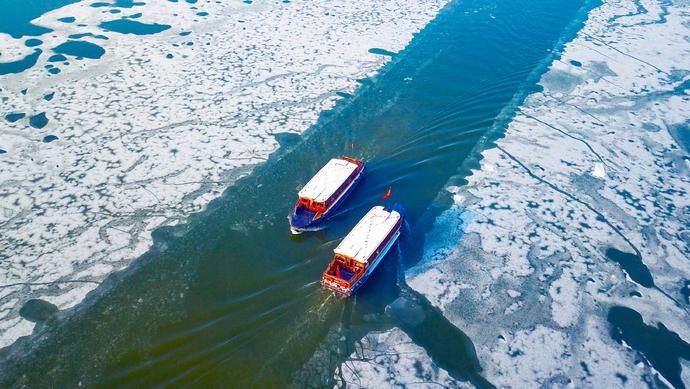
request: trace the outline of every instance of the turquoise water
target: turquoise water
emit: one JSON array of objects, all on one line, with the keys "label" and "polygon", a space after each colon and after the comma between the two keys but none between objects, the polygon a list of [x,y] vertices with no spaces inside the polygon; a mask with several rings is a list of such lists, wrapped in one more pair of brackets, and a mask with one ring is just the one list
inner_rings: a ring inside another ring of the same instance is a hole
[{"label": "turquoise water", "polygon": [[170,28],[170,25],[144,23],[127,19],[119,19],[101,23],[100,27],[106,30],[125,34],[146,35],[155,34],[166,30]]},{"label": "turquoise water", "polygon": [[0,4],[0,32],[8,33],[15,38],[19,38],[25,36],[35,36],[44,34],[52,31],[45,27],[35,25],[31,23],[32,20],[48,12],[59,8],[69,4],[78,2],[80,0],[3,0]]},{"label": "turquoise water", "polygon": [[105,54],[105,50],[100,46],[90,42],[71,40],[56,46],[53,50],[55,53],[73,56],[93,59],[97,59],[101,57]]},{"label": "turquoise water", "polygon": [[[392,53],[383,48],[371,48],[371,52],[392,56],[393,60],[377,78],[362,80],[356,95],[345,94],[334,110],[322,114],[318,124],[303,136],[279,135],[282,149],[231,188],[203,213],[192,216],[185,225],[155,231],[155,247],[124,272],[112,275],[82,307],[67,313],[26,313],[38,323],[37,336],[19,341],[1,357],[1,383],[28,386],[124,385],[139,386],[161,384],[190,385],[283,386],[287,383],[325,385],[335,366],[353,351],[355,342],[370,331],[400,327],[442,367],[453,376],[486,388],[492,385],[482,375],[472,341],[406,285],[400,274],[419,260],[434,217],[428,208],[451,176],[466,173],[477,150],[490,145],[485,137],[498,135],[523,97],[532,90],[559,43],[572,37],[592,3],[561,0],[472,0],[452,2],[402,53]],[[373,204],[403,202],[409,211],[402,241],[357,296],[348,300],[335,299],[317,284],[339,240]],[[296,189],[332,155],[349,154],[368,160],[367,176],[327,231],[296,237],[289,235],[287,215],[294,201]],[[330,356],[308,370],[302,368],[318,348]],[[390,185],[394,194],[383,202],[380,197]]]},{"label": "turquoise water", "polygon": [[0,75],[20,73],[34,66],[43,51],[40,49],[34,49],[33,53],[30,54],[20,60],[10,62],[0,63]]}]

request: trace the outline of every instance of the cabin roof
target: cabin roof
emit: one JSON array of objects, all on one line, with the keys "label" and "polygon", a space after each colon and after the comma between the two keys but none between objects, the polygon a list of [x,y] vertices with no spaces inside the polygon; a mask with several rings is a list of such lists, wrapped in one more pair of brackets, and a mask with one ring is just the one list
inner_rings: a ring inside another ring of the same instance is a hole
[{"label": "cabin roof", "polygon": [[366,263],[376,249],[394,227],[401,217],[399,213],[395,211],[388,212],[381,206],[375,206],[364,216],[336,248],[334,252],[354,259],[361,263]]},{"label": "cabin roof", "polygon": [[314,175],[310,181],[298,192],[298,197],[310,199],[319,202],[323,202],[329,199],[337,190],[357,168],[357,164],[341,159],[333,158]]}]

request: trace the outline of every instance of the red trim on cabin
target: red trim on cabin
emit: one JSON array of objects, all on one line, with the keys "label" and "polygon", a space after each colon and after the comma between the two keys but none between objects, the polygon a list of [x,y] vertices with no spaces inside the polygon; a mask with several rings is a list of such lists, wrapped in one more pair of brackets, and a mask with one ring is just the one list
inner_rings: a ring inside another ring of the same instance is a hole
[{"label": "red trim on cabin", "polygon": [[312,199],[299,197],[296,206],[302,205],[313,212],[320,213],[326,212],[335,202],[345,190],[363,170],[364,162],[360,160],[344,156],[339,159],[345,160],[358,166],[343,183],[333,194],[333,195],[324,202],[317,202]]},{"label": "red trim on cabin", "polygon": [[340,159],[353,163],[361,167],[363,167],[364,163],[363,160],[358,159],[346,156],[341,156]]},{"label": "red trim on cabin", "polygon": [[[356,282],[360,279],[367,269],[370,264],[369,259],[377,257],[388,244],[397,231],[401,228],[402,218],[400,218],[394,227],[367,260],[365,265],[355,259],[338,254],[336,254],[326,270],[323,274],[322,281],[323,286],[346,295]],[[352,277],[349,281],[343,280],[341,277],[340,265],[344,267],[349,271],[354,273]]]}]

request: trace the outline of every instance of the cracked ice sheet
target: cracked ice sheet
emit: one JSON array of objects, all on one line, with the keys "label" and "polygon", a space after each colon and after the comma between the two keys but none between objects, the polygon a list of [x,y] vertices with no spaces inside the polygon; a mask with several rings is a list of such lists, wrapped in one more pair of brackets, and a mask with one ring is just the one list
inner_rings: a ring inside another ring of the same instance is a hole
[{"label": "cracked ice sheet", "polygon": [[[79,2],[48,13],[33,22],[55,30],[41,37],[43,53],[35,66],[19,74],[1,76],[0,147],[8,152],[0,155],[0,285],[19,284],[1,289],[0,305],[11,301],[13,306],[0,312],[0,348],[29,333],[33,325],[17,318],[19,309],[28,299],[39,297],[65,308],[75,305],[111,271],[122,269],[151,246],[150,232],[156,227],[178,223],[191,213],[199,211],[253,165],[262,162],[278,147],[274,133],[301,133],[317,121],[319,113],[334,106],[337,91],[354,92],[358,79],[374,75],[390,58],[367,52],[373,46],[399,52],[439,12],[445,0],[405,0],[366,2],[293,1],[257,1],[253,3],[200,1],[194,5],[157,0],[122,11],[122,15],[143,14],[137,21],[172,25],[169,30],[150,36],[124,35],[97,28],[102,21],[120,18],[107,7],[92,8],[89,2]],[[69,66],[58,63],[62,73],[52,76],[43,69],[52,48],[67,40],[68,35],[84,33],[106,36],[81,38],[102,46],[106,52],[100,60],[68,58]],[[28,117],[11,124],[1,118],[17,111],[33,115],[45,111],[49,124],[41,129],[29,128]],[[2,51],[17,57],[27,52],[23,40],[1,36]],[[59,140],[42,144],[44,135],[57,135]],[[56,19],[75,16],[75,23],[63,24]],[[49,102],[42,96],[55,91],[55,97]],[[205,18],[195,15],[201,11],[210,13]],[[64,282],[74,280],[96,281],[89,283]]]},{"label": "cracked ice sheet", "polygon": [[[690,279],[690,250],[688,238],[690,223],[688,145],[679,132],[688,131],[690,63],[690,18],[683,2],[658,3],[611,0],[591,11],[587,23],[540,81],[544,91],[529,95],[496,147],[482,152],[482,166],[469,177],[467,187],[448,186],[445,195],[455,203],[437,219],[421,262],[406,273],[407,284],[424,295],[473,340],[488,380],[501,387],[536,387],[541,385],[622,386],[638,387],[662,378],[636,351],[612,340],[607,315],[609,307],[622,304],[640,313],[648,325],[662,324],[690,343],[688,306],[680,292],[684,281]],[[610,246],[631,254],[638,250],[658,289],[641,286],[604,254]],[[687,361],[682,361],[681,379],[688,383]]]},{"label": "cracked ice sheet", "polygon": [[347,360],[340,365],[334,377],[336,383],[335,387],[345,386],[355,388],[406,387],[425,387],[436,386],[450,388],[473,388],[470,384],[453,379],[446,370],[439,368],[431,359],[424,349],[417,345],[399,328],[395,327],[385,332],[373,332],[368,334],[356,344],[356,351],[351,354]]}]

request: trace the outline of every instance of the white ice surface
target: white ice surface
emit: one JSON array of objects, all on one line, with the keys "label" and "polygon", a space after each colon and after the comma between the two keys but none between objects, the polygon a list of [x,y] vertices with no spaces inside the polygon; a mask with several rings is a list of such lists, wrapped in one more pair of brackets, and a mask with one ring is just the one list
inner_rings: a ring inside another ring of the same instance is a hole
[{"label": "white ice surface", "polygon": [[439,387],[452,388],[469,388],[474,387],[467,383],[453,379],[446,370],[440,368],[433,362],[424,349],[414,343],[403,331],[396,327],[385,332],[372,332],[357,342],[355,351],[349,357],[336,371],[335,377],[336,387],[363,388],[405,387],[412,388]]},{"label": "white ice surface", "polygon": [[[52,11],[33,22],[55,30],[41,37],[43,52],[36,66],[19,74],[0,76],[0,148],[8,152],[0,155],[0,306],[12,301],[11,307],[0,311],[0,348],[31,332],[32,324],[18,318],[19,309],[28,299],[41,297],[63,308],[75,305],[111,271],[124,268],[150,247],[153,228],[178,223],[191,213],[199,211],[252,166],[263,161],[279,146],[273,135],[280,133],[301,133],[317,121],[319,113],[334,106],[338,91],[353,93],[359,79],[374,75],[390,58],[367,52],[376,47],[395,52],[403,49],[417,32],[434,18],[446,0],[340,1],[255,1],[251,4],[235,1],[186,3],[152,0],[112,15],[110,7],[94,8],[87,0]],[[68,58],[69,64],[54,63],[62,72],[51,76],[44,67],[53,47],[65,42],[70,34],[93,33],[81,39],[101,45],[107,53],[99,60]],[[137,21],[172,25],[171,29],[155,35],[142,36],[105,31],[98,27],[101,22],[142,13]],[[23,40],[0,35],[3,61],[27,55]],[[29,116],[45,112],[49,122],[42,130],[29,127],[28,117],[11,124],[3,119],[6,113],[24,112]],[[59,139],[48,144],[41,141],[45,135],[56,135]],[[57,22],[57,18],[76,16],[75,23]],[[54,92],[50,102],[42,96]]]},{"label": "white ice surface", "polygon": [[[690,308],[679,293],[685,281],[690,279],[690,176],[687,134],[690,121],[690,18],[686,2],[607,0],[591,12],[583,28],[539,81],[544,90],[528,96],[496,147],[482,152],[481,168],[472,172],[467,187],[447,186],[455,205],[443,213],[428,236],[422,263],[406,272],[407,283],[426,297],[473,340],[487,379],[500,387],[572,386],[577,387],[640,387],[660,376],[636,351],[612,340],[606,314],[613,305],[624,305],[640,313],[649,326],[660,322],[690,343]],[[631,254],[638,250],[658,289],[642,286],[604,254],[611,247]],[[683,362],[682,378],[688,383],[687,362]]]}]

